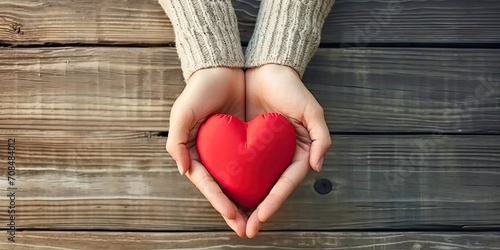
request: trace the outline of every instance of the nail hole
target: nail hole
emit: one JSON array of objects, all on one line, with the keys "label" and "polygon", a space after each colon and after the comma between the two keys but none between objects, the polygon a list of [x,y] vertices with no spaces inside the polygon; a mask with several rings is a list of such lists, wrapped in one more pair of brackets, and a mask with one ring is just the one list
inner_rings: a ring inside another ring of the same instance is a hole
[{"label": "nail hole", "polygon": [[333,186],[332,182],[330,180],[326,179],[320,179],[316,181],[314,185],[314,188],[316,192],[323,195],[327,194],[332,190]]}]

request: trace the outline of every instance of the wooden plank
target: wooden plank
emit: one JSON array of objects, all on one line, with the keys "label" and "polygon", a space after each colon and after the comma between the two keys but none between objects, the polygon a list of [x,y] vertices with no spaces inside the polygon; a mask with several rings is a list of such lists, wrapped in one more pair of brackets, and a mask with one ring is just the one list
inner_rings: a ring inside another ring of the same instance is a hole
[{"label": "wooden plank", "polygon": [[8,49],[0,50],[0,85],[2,89],[0,103],[0,128],[28,128],[66,130],[84,129],[99,130],[120,130],[165,131],[168,127],[169,109],[184,87],[175,48],[144,48],[140,49],[122,48],[53,48],[31,49]]},{"label": "wooden plank", "polygon": [[9,0],[0,0],[0,43],[17,44],[71,43],[104,44],[166,44],[174,41],[174,34],[172,26],[157,0],[134,1],[120,0],[87,0],[71,1],[57,0],[40,2],[36,0],[25,0],[21,1]]},{"label": "wooden plank", "polygon": [[166,233],[98,232],[56,232],[24,231],[17,234],[16,243],[6,242],[5,237],[1,238],[0,245],[3,249],[20,250],[43,249],[73,250],[78,249],[121,249],[125,250],[140,249],[255,249],[323,249],[399,250],[404,249],[412,250],[435,249],[462,249],[489,250],[500,249],[500,235],[496,233],[420,233],[414,232],[372,233],[286,232],[261,233],[255,240],[237,238],[233,233],[223,232],[179,233]]},{"label": "wooden plank", "polygon": [[[500,174],[500,140],[494,136],[337,136],[333,137],[335,147],[329,150],[322,173],[311,172],[276,215],[265,225],[265,229],[282,230],[423,229],[471,229],[500,228],[500,186],[498,182]],[[7,138],[16,138],[16,225],[21,229],[78,230],[201,230],[228,229],[221,217],[186,178],[179,175],[175,165],[164,150],[166,138],[143,132],[0,130],[0,145],[7,145]],[[323,196],[315,191],[314,184],[321,179],[331,182],[334,190]],[[8,207],[8,197],[1,196],[0,207]],[[7,159],[7,146],[0,150],[0,159]],[[6,190],[8,183],[4,177],[0,184],[0,190]],[[7,168],[0,168],[1,176],[7,176]]]},{"label": "wooden plank", "polygon": [[[464,0],[445,1],[433,0],[412,1],[392,0],[336,0],[333,8],[324,25],[321,42],[326,43],[339,43],[341,47],[348,46],[363,47],[375,43],[498,43],[500,34],[500,3],[495,0],[480,0],[476,1]],[[258,1],[236,0],[234,4],[240,23],[240,31],[243,41],[249,40],[253,31],[254,25],[258,12]]]},{"label": "wooden plank", "polygon": [[461,133],[465,132],[474,133],[500,133],[500,50],[452,49],[381,48],[379,49],[356,49],[352,50],[320,49],[310,64],[303,80],[325,109],[327,119],[331,131],[346,132],[382,132],[386,131],[425,132],[434,131],[438,132]]},{"label": "wooden plank", "polygon": [[[380,0],[337,0],[332,11],[326,21],[321,42],[329,43],[352,44],[360,47],[375,43],[497,43],[500,38],[500,4],[495,0],[466,0],[444,1],[428,0],[420,1]],[[0,5],[0,43],[17,44],[70,43],[105,44],[109,43],[128,44],[167,44],[174,40],[172,26],[156,0],[133,1],[119,0],[89,0],[69,1],[57,0],[41,2],[34,0],[25,0],[21,2],[13,0],[1,0]],[[240,32],[242,41],[247,42],[252,35],[260,0],[234,0],[233,4],[236,10],[240,23]]]},{"label": "wooden plank", "polygon": [[[303,80],[324,107],[328,124],[332,132],[397,132],[500,133],[500,50],[476,49],[378,49],[349,50],[335,49],[320,49],[309,66]],[[0,129],[93,130],[167,131],[170,107],[184,87],[175,48],[66,47],[62,48],[40,48],[6,49],[0,50],[0,107]]]}]

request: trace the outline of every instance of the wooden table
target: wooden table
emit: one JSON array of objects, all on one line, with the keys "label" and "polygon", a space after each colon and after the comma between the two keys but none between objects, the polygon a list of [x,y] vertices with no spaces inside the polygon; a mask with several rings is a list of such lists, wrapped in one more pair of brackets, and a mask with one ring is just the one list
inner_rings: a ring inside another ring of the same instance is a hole
[{"label": "wooden table", "polygon": [[[328,153],[322,173],[310,173],[276,215],[265,225],[263,233],[253,240],[238,238],[192,184],[178,173],[175,165],[165,150],[170,107],[184,86],[175,48],[172,27],[156,0],[80,0],[76,1],[0,0],[0,128],[1,190],[5,193],[0,200],[0,249],[108,249],[243,248],[408,249],[500,249],[500,72],[500,0],[337,0],[324,27],[321,46],[305,73],[304,82],[324,107],[334,145]],[[252,33],[259,3],[255,0],[235,0],[234,4],[240,21],[242,39],[245,45]],[[15,187],[15,243],[8,241],[10,192]],[[15,139],[15,183],[8,183],[8,138]]]}]

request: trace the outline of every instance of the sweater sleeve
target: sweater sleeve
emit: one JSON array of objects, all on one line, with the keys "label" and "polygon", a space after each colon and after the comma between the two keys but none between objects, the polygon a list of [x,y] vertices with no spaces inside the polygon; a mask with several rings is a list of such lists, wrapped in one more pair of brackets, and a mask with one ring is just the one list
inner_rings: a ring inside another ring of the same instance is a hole
[{"label": "sweater sleeve", "polygon": [[238,67],[242,68],[244,65],[244,58],[241,46],[239,35],[237,19],[232,5],[230,0],[159,0],[159,2],[169,18],[174,28],[176,48],[180,59],[184,78],[187,81],[194,72],[202,68],[219,67]]},{"label": "sweater sleeve", "polygon": [[271,63],[289,66],[296,70],[302,78],[306,67],[320,43],[321,30],[325,20],[333,6],[334,0],[262,0],[257,20],[255,31],[250,41],[246,51],[246,57],[245,68],[257,67],[262,65]]}]

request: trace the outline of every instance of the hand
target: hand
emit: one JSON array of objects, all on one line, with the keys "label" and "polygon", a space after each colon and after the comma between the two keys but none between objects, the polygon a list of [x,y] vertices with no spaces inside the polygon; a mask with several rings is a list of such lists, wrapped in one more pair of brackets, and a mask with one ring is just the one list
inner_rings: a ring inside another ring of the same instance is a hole
[{"label": "hand", "polygon": [[246,221],[248,217],[235,206],[221,190],[210,174],[202,164],[195,144],[198,130],[201,124],[212,115],[216,113],[230,114],[244,121],[245,107],[245,92],[244,73],[242,69],[220,67],[197,70],[189,79],[185,88],[172,107],[170,115],[170,125],[166,148],[168,152],[176,162],[180,173],[187,176],[221,215],[229,226],[241,237],[245,236]]},{"label": "hand", "polygon": [[290,67],[273,64],[267,64],[256,68],[248,69],[245,74],[246,86],[246,119],[250,120],[263,113],[278,112],[286,116],[294,127],[296,132],[297,142],[296,151],[291,164],[285,171],[268,195],[250,216],[247,222],[246,235],[250,238],[255,237],[262,225],[276,212],[306,175],[311,168],[319,172],[321,169],[324,157],[331,144],[331,138],[325,121],[322,107],[304,85],[296,71]]}]

